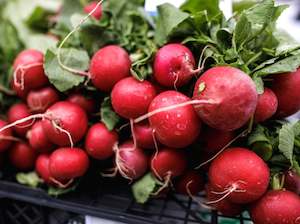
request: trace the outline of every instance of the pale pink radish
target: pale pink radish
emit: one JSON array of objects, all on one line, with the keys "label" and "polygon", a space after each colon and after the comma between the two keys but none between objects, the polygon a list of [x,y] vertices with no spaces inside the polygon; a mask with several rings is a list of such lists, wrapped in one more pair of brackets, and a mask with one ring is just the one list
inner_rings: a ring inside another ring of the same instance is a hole
[{"label": "pale pink radish", "polygon": [[213,100],[214,104],[200,104],[194,106],[201,120],[213,128],[225,131],[231,131],[239,128],[246,124],[254,114],[256,108],[258,96],[255,85],[251,78],[241,70],[227,66],[217,66],[208,70],[198,79],[194,89],[193,98],[197,100]]}]

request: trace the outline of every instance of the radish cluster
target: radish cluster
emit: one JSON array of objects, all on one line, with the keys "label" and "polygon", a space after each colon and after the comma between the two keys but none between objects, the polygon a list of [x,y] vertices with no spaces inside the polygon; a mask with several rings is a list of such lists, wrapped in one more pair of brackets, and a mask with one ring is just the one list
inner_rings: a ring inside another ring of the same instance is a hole
[{"label": "radish cluster", "polygon": [[[97,50],[91,57],[88,72],[87,88],[83,85],[62,93],[51,85],[44,71],[44,54],[31,48],[20,52],[13,65],[13,73],[11,87],[20,101],[10,106],[5,117],[0,122],[0,153],[7,153],[10,162],[18,171],[29,171],[34,169],[45,184],[55,187],[66,188],[85,175],[91,167],[109,166],[99,172],[104,177],[122,176],[130,183],[137,181],[149,172],[159,185],[152,194],[157,195],[170,189],[189,196],[197,202],[197,194],[202,191],[206,192],[205,206],[228,216],[237,216],[248,207],[254,223],[297,223],[300,219],[300,207],[299,196],[287,190],[299,193],[299,178],[292,169],[284,173],[286,190],[271,191],[270,186],[271,173],[267,163],[240,140],[251,131],[252,126],[266,122],[273,118],[284,118],[298,112],[300,108],[300,68],[294,72],[274,76],[262,94],[258,94],[255,83],[248,74],[238,68],[226,65],[203,68],[198,54],[190,47],[179,43],[169,43],[157,49],[152,62],[152,77],[139,80],[132,74],[133,58],[123,45],[106,45]],[[90,13],[94,21],[101,20],[102,11],[97,2],[92,2],[82,9],[86,14]],[[109,118],[102,115],[104,95],[111,103]],[[111,122],[112,117],[119,117]]]}]

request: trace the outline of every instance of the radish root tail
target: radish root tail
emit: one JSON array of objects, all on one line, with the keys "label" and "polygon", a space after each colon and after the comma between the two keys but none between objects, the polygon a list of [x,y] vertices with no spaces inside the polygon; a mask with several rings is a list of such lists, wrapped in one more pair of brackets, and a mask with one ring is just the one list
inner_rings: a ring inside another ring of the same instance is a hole
[{"label": "radish root tail", "polygon": [[134,148],[137,148],[137,143],[134,127],[134,120],[132,119],[130,119],[130,125],[132,136],[133,141],[134,145]]},{"label": "radish root tail", "polygon": [[[34,67],[41,66],[44,64],[42,63],[33,63],[31,64],[25,65],[21,65],[17,67],[13,74],[13,81],[15,86],[20,86],[21,90],[24,90],[25,88],[25,84],[24,77],[27,70],[28,69]],[[18,74],[20,71],[20,83],[18,80]]]},{"label": "radish root tail", "polygon": [[74,179],[73,178],[69,180],[66,184],[64,184],[52,177],[50,177],[50,180],[54,183],[60,188],[65,189],[67,188],[73,183]]},{"label": "radish root tail", "polygon": [[58,130],[63,133],[65,133],[68,137],[70,143],[70,147],[72,148],[74,147],[74,143],[71,135],[70,132],[69,132],[61,127],[57,123],[56,121],[52,120],[51,122],[54,128]]},{"label": "radish root tail", "polygon": [[211,207],[206,205],[199,200],[192,194],[190,190],[190,186],[193,182],[193,180],[190,180],[186,185],[186,190],[189,197],[194,201],[201,207],[208,209],[212,209]]},{"label": "radish root tail", "polygon": [[61,68],[72,73],[77,74],[83,76],[90,77],[90,75],[88,72],[82,71],[75,69],[69,67],[64,64],[63,63],[61,57],[61,50],[66,41],[75,33],[88,18],[93,14],[102,3],[105,0],[100,0],[96,5],[92,11],[80,21],[68,35],[63,39],[58,48],[57,55],[58,62]]},{"label": "radish root tail", "polygon": [[138,123],[155,115],[159,113],[171,110],[182,107],[190,105],[205,104],[217,104],[217,102],[212,100],[193,100],[186,102],[161,108],[154,110],[146,114],[139,117],[134,120],[134,123]]}]

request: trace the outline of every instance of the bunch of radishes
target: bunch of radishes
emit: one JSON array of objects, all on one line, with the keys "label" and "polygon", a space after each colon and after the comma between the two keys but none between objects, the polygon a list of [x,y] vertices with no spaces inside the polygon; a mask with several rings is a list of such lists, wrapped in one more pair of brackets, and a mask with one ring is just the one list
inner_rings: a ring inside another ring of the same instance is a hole
[{"label": "bunch of radishes", "polygon": [[[102,100],[91,95],[86,96],[80,88],[70,93],[59,93],[49,82],[43,68],[44,56],[41,52],[31,49],[24,50],[15,58],[12,84],[12,88],[23,102],[12,105],[7,112],[7,120],[1,120],[0,137],[0,151],[8,153],[11,164],[21,171],[35,170],[46,184],[66,189],[73,181],[86,173],[91,159],[99,161],[112,160],[112,170],[102,170],[102,175],[113,177],[119,174],[131,182],[140,178],[149,170],[161,184],[152,195],[157,195],[169,188],[192,197],[204,189],[206,179],[203,170],[208,169],[206,190],[207,196],[206,205],[226,215],[233,216],[240,214],[244,209],[249,209],[253,221],[258,224],[300,223],[300,199],[298,195],[287,190],[269,190],[270,170],[266,162],[241,142],[235,147],[229,146],[250,132],[253,125],[273,118],[280,119],[298,112],[300,108],[300,70],[286,74],[279,74],[271,78],[270,88],[266,87],[263,94],[258,95],[255,84],[247,74],[236,68],[229,66],[216,66],[208,69],[202,73],[202,68],[196,66],[195,59],[190,49],[179,43],[169,43],[157,50],[153,62],[153,78],[141,81],[131,76],[131,61],[129,53],[119,45],[108,45],[98,50],[92,57],[88,72],[92,85],[100,92],[110,95],[112,108],[130,128],[109,129],[106,124],[98,121],[93,117]],[[299,175],[287,175],[292,181],[292,187],[286,187],[299,193]],[[195,169],[201,163],[210,165],[199,171]],[[94,10],[96,5],[85,7],[86,13]],[[100,19],[102,13],[98,11],[94,18]],[[195,159],[195,154],[201,156]]]}]

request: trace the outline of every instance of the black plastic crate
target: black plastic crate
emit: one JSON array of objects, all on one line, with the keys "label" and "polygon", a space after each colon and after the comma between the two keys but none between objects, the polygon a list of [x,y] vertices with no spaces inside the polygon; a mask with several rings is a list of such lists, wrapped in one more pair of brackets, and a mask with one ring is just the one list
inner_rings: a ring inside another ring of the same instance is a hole
[{"label": "black plastic crate", "polygon": [[[84,216],[88,215],[131,224],[160,224],[164,223],[169,224],[217,224],[219,220],[224,217],[214,212],[200,208],[197,203],[193,201],[189,198],[181,195],[171,195],[166,198],[154,199],[144,205],[137,204],[133,199],[128,184],[119,180],[103,181],[100,185],[92,183],[92,186],[87,188],[85,183],[82,188],[80,185],[76,191],[56,198],[49,196],[43,189],[33,189],[8,181],[0,181],[0,222],[4,224],[75,224],[84,224]],[[250,223],[249,218],[243,217],[235,217],[224,223]],[[118,190],[117,188],[111,186],[118,186]]]}]

